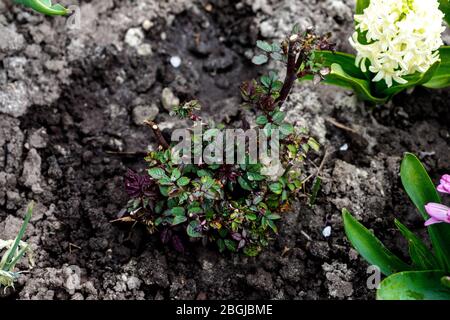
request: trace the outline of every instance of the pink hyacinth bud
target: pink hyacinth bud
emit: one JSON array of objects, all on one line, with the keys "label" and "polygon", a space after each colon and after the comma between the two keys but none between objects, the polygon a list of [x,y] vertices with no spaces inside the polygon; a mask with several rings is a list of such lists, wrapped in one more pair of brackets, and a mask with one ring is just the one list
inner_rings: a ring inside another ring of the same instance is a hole
[{"label": "pink hyacinth bud", "polygon": [[425,222],[425,226],[427,226],[438,223],[450,223],[450,208],[444,205],[436,203],[429,203],[425,206],[426,212],[430,215],[430,219],[429,219]]},{"label": "pink hyacinth bud", "polygon": [[450,194],[450,175],[448,174],[444,174],[446,175],[443,175],[440,181],[440,185],[437,187],[437,191],[442,192],[440,193],[445,193]]}]

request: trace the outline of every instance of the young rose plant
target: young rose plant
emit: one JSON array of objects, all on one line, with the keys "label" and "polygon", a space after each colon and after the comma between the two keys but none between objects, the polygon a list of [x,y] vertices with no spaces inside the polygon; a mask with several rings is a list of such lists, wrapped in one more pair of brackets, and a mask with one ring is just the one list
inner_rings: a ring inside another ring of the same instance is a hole
[{"label": "young rose plant", "polygon": [[[450,47],[444,46],[441,36],[445,29],[443,20],[450,21],[450,2],[445,0],[357,0],[355,19],[355,32],[349,40],[351,45],[357,52],[356,56],[344,53],[324,51],[317,54],[317,59],[330,68],[331,72],[325,78],[324,83],[353,89],[361,99],[380,104],[385,103],[395,95],[407,89],[419,86],[436,89],[448,87],[450,83]],[[311,80],[312,76],[307,76],[302,80]]]},{"label": "young rose plant", "polygon": [[390,251],[367,229],[354,218],[347,210],[343,210],[344,227],[348,238],[357,251],[371,264],[377,266],[387,278],[382,281],[377,291],[377,299],[384,300],[450,300],[450,228],[449,209],[440,204],[440,198],[437,191],[445,192],[449,190],[448,175],[444,176],[439,187],[436,189],[420,161],[412,154],[406,154],[401,165],[401,179],[406,192],[425,220],[433,250],[430,250],[422,240],[399,221],[395,219],[395,224],[407,241],[412,264],[406,263]]},{"label": "young rose plant", "polygon": [[[158,139],[160,145],[157,151],[150,152],[146,158],[149,168],[146,174],[142,175],[129,171],[125,179],[126,190],[130,197],[125,216],[121,217],[121,221],[139,222],[145,224],[150,233],[159,233],[162,243],[169,244],[178,251],[183,252],[187,242],[215,243],[220,252],[227,250],[233,252],[241,251],[250,256],[256,256],[278,232],[277,222],[290,207],[297,194],[302,191],[305,177],[302,173],[302,163],[311,149],[318,150],[319,144],[304,131],[287,122],[282,107],[297,79],[306,74],[319,74],[324,71],[312,62],[313,52],[320,48],[331,48],[327,37],[319,37],[311,31],[301,33],[296,29],[282,44],[257,43],[262,52],[252,60],[256,63],[273,59],[282,62],[286,67],[285,79],[281,81],[277,73],[273,71],[257,80],[252,80],[241,85],[241,94],[244,102],[242,107],[251,108],[257,113],[252,124],[243,121],[242,128],[250,132],[258,132],[253,141],[258,146],[259,156],[254,159],[251,140],[229,140],[224,138],[223,125],[203,120],[197,113],[200,109],[199,101],[191,101],[174,108],[173,115],[194,122],[189,131],[195,134],[185,141],[182,148],[178,149],[176,144],[167,142],[156,122],[146,121]],[[205,153],[208,149],[226,151],[227,161],[209,158]],[[261,149],[266,148],[268,143],[271,147],[270,154],[261,154]],[[228,161],[229,151],[233,156],[232,162]],[[238,160],[234,154],[242,155]]]}]

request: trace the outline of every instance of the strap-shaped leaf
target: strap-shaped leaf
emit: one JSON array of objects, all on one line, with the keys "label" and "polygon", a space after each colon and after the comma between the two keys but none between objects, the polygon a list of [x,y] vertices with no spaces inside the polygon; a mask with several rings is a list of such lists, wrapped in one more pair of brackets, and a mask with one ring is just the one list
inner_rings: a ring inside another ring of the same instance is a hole
[{"label": "strap-shaped leaf", "polygon": [[357,0],[356,3],[356,8],[355,13],[358,14],[362,14],[365,8],[366,9],[370,4],[370,0]]},{"label": "strap-shaped leaf", "polygon": [[450,46],[444,46],[439,49],[440,54],[441,62],[438,68],[429,81],[423,84],[423,86],[428,88],[435,89],[441,89],[450,86]]},{"label": "strap-shaped leaf", "polygon": [[360,68],[356,66],[356,58],[354,55],[340,52],[324,51],[315,51],[315,62],[322,64],[323,66],[330,67],[334,64],[340,65],[345,72],[352,77],[364,79],[369,79],[370,75],[369,71],[363,73]]},{"label": "strap-shaped leaf", "polygon": [[[355,92],[358,97],[363,100],[371,102],[377,104],[383,104],[388,101],[389,97],[381,97],[383,98],[375,97],[371,92],[371,84],[369,80],[360,72],[360,77],[356,77],[351,75],[344,70],[343,65],[347,70],[351,70],[353,68],[349,68],[350,64],[341,65],[337,63],[332,63],[330,66],[331,71],[329,75],[325,76],[324,80],[321,83],[328,85],[338,86],[346,89],[350,89]],[[314,79],[312,75],[308,75],[300,79],[300,81],[310,81]]]},{"label": "strap-shaped leaf", "polygon": [[450,26],[450,0],[439,0],[440,6],[440,10],[445,14],[445,18],[444,18],[448,25],[449,24]]},{"label": "strap-shaped leaf", "polygon": [[330,84],[353,89],[356,94],[363,100],[370,101],[377,104],[383,104],[388,101],[389,97],[378,97],[373,95],[371,91],[371,85],[370,80],[359,78],[353,77],[344,71],[340,64],[332,64],[331,69],[331,73],[325,78],[324,83],[326,84]]},{"label": "strap-shaped leaf", "polygon": [[374,236],[372,232],[371,232],[360,223],[345,209],[342,210],[345,231],[349,240],[355,248],[370,264],[378,266],[383,274],[390,275],[394,273],[411,269],[411,267],[400,259],[384,246],[379,239]]},{"label": "strap-shaped leaf", "polygon": [[[414,204],[418,209],[424,219],[427,220],[429,217],[425,209],[425,205],[431,202],[440,203],[441,201],[436,189],[429,176],[419,159],[414,155],[410,153],[407,153],[404,158],[401,165],[401,179],[405,190]],[[434,224],[436,225],[429,226],[428,229],[435,254],[442,270],[450,271],[450,224]]]},{"label": "strap-shaped leaf", "polygon": [[445,287],[449,288],[450,290],[450,276],[445,276],[441,278],[441,284]]},{"label": "strap-shaped leaf", "polygon": [[381,282],[380,287],[377,291],[377,299],[380,300],[450,300],[450,289],[441,284],[441,278],[446,274],[441,271],[408,271],[406,272],[402,272],[389,276]]},{"label": "strap-shaped leaf", "polygon": [[439,68],[441,62],[437,62],[429,68],[427,72],[423,73],[416,73],[416,74],[403,77],[408,82],[405,84],[401,84],[395,83],[392,87],[388,88],[387,87],[384,81],[380,81],[379,83],[383,89],[378,89],[381,88],[377,86],[377,92],[381,92],[377,95],[392,97],[397,94],[401,92],[410,88],[424,84],[431,80]]},{"label": "strap-shaped leaf", "polygon": [[400,232],[401,232],[408,242],[410,256],[414,264],[415,270],[438,270],[440,267],[439,263],[429,248],[424,244],[422,240],[418,237],[399,221],[396,218],[395,223]]},{"label": "strap-shaped leaf", "polygon": [[36,11],[37,12],[48,15],[53,16],[62,16],[67,15],[69,14],[69,10],[59,4],[54,4],[53,6],[51,0],[14,0],[16,4],[21,4]]}]

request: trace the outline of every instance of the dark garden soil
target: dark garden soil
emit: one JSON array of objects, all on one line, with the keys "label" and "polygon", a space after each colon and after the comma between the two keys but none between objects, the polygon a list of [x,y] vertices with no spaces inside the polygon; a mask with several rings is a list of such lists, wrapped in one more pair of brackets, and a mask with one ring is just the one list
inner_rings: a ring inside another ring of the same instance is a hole
[{"label": "dark garden soil", "polygon": [[[12,239],[19,229],[26,205],[32,198],[38,204],[26,235],[36,254],[36,267],[20,278],[15,292],[10,291],[9,298],[30,299],[372,299],[375,292],[366,288],[367,265],[350,246],[343,233],[340,211],[345,206],[367,225],[397,253],[405,255],[405,244],[393,224],[394,216],[420,233],[423,223],[402,190],[398,174],[401,157],[406,150],[419,154],[434,179],[450,169],[450,134],[449,91],[428,91],[422,88],[399,96],[386,106],[373,108],[357,101],[351,93],[330,87],[299,84],[285,105],[290,121],[311,131],[323,145],[322,150],[306,167],[306,173],[314,172],[327,152],[327,157],[320,175],[324,179],[316,204],[312,209],[301,198],[280,222],[280,234],[266,251],[254,259],[236,254],[219,254],[214,248],[191,244],[184,256],[162,245],[157,236],[148,235],[143,227],[111,223],[128,200],[123,188],[123,176],[127,169],[144,170],[145,164],[141,157],[131,154],[155,147],[153,134],[140,122],[147,116],[154,116],[166,133],[184,124],[169,116],[161,100],[198,98],[204,106],[203,115],[234,125],[251,113],[239,109],[239,82],[256,76],[263,71],[250,63],[256,40],[261,38],[278,39],[297,21],[303,26],[314,24],[319,31],[332,31],[340,49],[349,50],[346,40],[352,31],[351,16],[354,1],[345,0],[239,1],[212,0],[208,2],[181,0],[159,1],[102,0],[81,2],[81,30],[68,30],[64,18],[45,18],[18,8],[9,9],[0,1],[0,192],[0,239]],[[174,56],[181,57],[181,66],[175,69],[169,61]],[[326,226],[332,226],[331,236],[326,238],[321,233]]]}]

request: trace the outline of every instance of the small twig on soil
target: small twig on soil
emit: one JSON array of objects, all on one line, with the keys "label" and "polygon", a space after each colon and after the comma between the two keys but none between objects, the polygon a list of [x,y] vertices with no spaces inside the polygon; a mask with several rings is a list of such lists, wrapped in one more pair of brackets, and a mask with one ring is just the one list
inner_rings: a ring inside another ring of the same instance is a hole
[{"label": "small twig on soil", "polygon": [[300,231],[303,236],[305,236],[305,238],[306,238],[310,241],[314,240],[304,231],[302,230]]},{"label": "small twig on soil", "polygon": [[283,257],[288,254],[291,250],[291,248],[285,246],[281,254],[281,257]]},{"label": "small twig on soil", "polygon": [[72,253],[72,248],[75,248],[80,250],[83,249],[79,246],[72,243],[69,243],[69,253]]},{"label": "small twig on soil", "polygon": [[137,220],[132,217],[128,216],[124,217],[108,221],[111,223],[120,222],[133,222]]},{"label": "small twig on soil", "polygon": [[325,151],[325,154],[318,168],[315,173],[314,173],[310,175],[304,180],[303,179],[303,184],[310,180],[312,178],[314,178],[318,176],[321,172],[322,171],[327,159],[330,154],[330,153],[327,148]]},{"label": "small twig on soil", "polygon": [[359,135],[359,132],[354,129],[347,126],[339,122],[333,118],[329,117],[326,117],[325,120],[338,128],[354,133]]},{"label": "small twig on soil", "polygon": [[161,130],[160,130],[158,125],[154,122],[149,120],[145,120],[144,123],[145,124],[150,127],[153,131],[158,140],[160,145],[165,149],[169,149],[170,146],[165,139],[162,134]]}]

